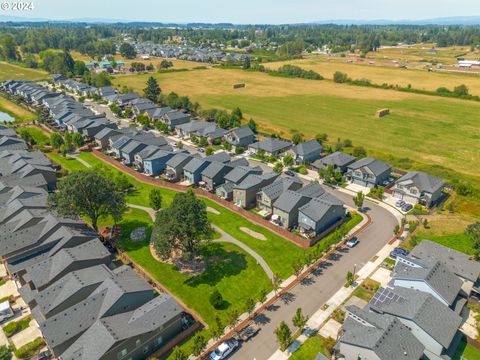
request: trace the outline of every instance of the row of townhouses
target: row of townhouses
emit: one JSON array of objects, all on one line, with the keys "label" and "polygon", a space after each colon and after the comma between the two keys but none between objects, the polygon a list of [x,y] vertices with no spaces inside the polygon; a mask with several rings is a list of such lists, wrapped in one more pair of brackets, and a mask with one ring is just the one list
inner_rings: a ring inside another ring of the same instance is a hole
[{"label": "row of townhouses", "polygon": [[191,323],[191,319],[171,296],[156,291],[127,265],[116,266],[112,261],[114,257],[103,244],[98,234],[91,230],[83,221],[62,217],[52,212],[47,205],[48,194],[55,188],[56,170],[41,151],[28,151],[22,140],[17,138],[12,129],[1,125],[0,130],[0,256],[9,276],[14,280],[24,301],[28,305],[48,347],[56,358],[63,360],[89,360],[106,359],[117,360],[144,359],[186,330]]},{"label": "row of townhouses", "polygon": [[459,330],[464,321],[467,301],[472,292],[478,294],[478,278],[480,274],[480,263],[457,251],[424,239],[408,256],[398,256],[391,280],[386,287],[381,287],[367,305],[363,308],[353,305],[346,307],[346,318],[340,332],[340,337],[335,347],[336,357],[348,360],[368,359],[391,360],[417,360],[421,359],[438,360],[451,359],[463,335]]}]

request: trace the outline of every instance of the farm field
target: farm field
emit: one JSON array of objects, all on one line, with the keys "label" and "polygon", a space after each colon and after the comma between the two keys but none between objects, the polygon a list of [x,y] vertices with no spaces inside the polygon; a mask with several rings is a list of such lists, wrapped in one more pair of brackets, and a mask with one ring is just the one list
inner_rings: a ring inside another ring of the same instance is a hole
[{"label": "farm field", "polygon": [[11,79],[17,79],[22,80],[26,79],[35,81],[45,79],[49,76],[45,71],[41,70],[27,68],[1,61],[0,64],[0,82]]},{"label": "farm field", "polygon": [[[209,70],[161,74],[154,74],[164,92],[174,91],[181,95],[188,95],[193,101],[199,101],[203,108],[225,108],[231,110],[238,106],[242,109],[245,118],[253,117],[264,131],[270,132],[274,131],[288,137],[292,128],[298,130],[310,137],[318,133],[327,133],[333,142],[338,138],[351,139],[355,145],[360,145],[385,158],[390,155],[400,158],[407,157],[415,161],[452,169],[480,180],[480,171],[477,166],[480,159],[480,102],[445,98],[339,84],[328,81],[320,81],[275,77],[261,73],[238,70],[208,69]],[[113,82],[119,86],[128,85],[141,93],[150,74],[131,76],[117,76]],[[391,108],[391,115],[379,120],[374,115],[376,110],[384,107]],[[233,91],[232,84],[244,81],[246,88]]]},{"label": "farm field", "polygon": [[267,63],[265,67],[271,69],[276,69],[285,64],[289,64],[299,66],[306,70],[313,70],[328,79],[333,79],[333,74],[338,71],[348,74],[351,79],[367,79],[376,84],[384,84],[384,83],[406,87],[410,84],[412,88],[431,91],[435,91],[440,87],[446,87],[452,90],[456,86],[464,84],[469,88],[471,94],[476,95],[480,95],[480,75],[474,74],[449,73],[436,71],[430,72],[426,70],[408,69],[403,69],[392,66],[385,66],[384,63],[375,61],[375,64],[368,64],[369,60],[367,59],[359,63],[348,63],[349,58],[336,58],[324,56],[319,56],[306,59]]}]

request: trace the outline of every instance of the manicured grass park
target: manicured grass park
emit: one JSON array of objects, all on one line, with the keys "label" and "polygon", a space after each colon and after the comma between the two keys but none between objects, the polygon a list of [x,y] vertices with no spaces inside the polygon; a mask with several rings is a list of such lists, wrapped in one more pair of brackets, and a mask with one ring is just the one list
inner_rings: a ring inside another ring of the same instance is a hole
[{"label": "manicured grass park", "polygon": [[475,360],[480,359],[480,350],[471,345],[464,341],[461,341],[459,345],[456,350],[455,354],[453,355],[452,360]]},{"label": "manicured grass park", "polygon": [[50,152],[51,153],[46,153],[46,156],[50,158],[54,163],[69,171],[76,171],[85,170],[86,168],[84,165],[75,159],[70,157],[63,157],[62,155],[58,153]]}]

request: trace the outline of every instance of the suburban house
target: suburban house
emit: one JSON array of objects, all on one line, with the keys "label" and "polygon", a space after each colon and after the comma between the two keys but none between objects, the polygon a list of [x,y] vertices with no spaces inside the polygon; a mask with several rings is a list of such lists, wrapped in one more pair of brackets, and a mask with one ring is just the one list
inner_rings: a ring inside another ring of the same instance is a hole
[{"label": "suburban house", "polygon": [[272,221],[278,225],[286,229],[290,229],[291,228],[298,223],[298,212],[299,208],[308,203],[311,199],[310,197],[303,195],[297,191],[287,190],[280,195],[273,205],[273,210]]},{"label": "suburban house", "polygon": [[234,147],[240,147],[245,149],[251,144],[255,141],[255,135],[253,131],[247,125],[242,127],[238,127],[230,130],[225,134],[225,140],[229,143]]},{"label": "suburban house", "polygon": [[213,122],[209,122],[201,120],[196,120],[198,121],[193,121],[176,126],[176,132],[180,138],[189,138],[193,136],[202,137],[207,137],[211,133],[212,133],[217,129],[217,125]]},{"label": "suburban house", "polygon": [[391,166],[384,162],[373,158],[368,157],[359,160],[347,166],[346,178],[353,183],[364,187],[371,188],[384,184],[388,179],[392,171]]},{"label": "suburban house", "polygon": [[476,284],[480,275],[480,263],[470,258],[470,256],[450,248],[429,240],[422,240],[421,243],[414,248],[409,255],[412,258],[428,263],[440,262],[444,265],[453,273],[463,281],[462,290],[466,295],[470,295],[472,291],[478,292]]},{"label": "suburban house", "polygon": [[174,182],[178,181],[183,178],[184,169],[185,165],[191,161],[193,157],[189,153],[179,152],[181,153],[176,153],[173,157],[166,162],[166,168],[165,175],[168,180]]},{"label": "suburban house", "polygon": [[266,155],[270,156],[274,155],[277,156],[284,153],[289,150],[292,146],[292,142],[282,140],[275,138],[267,138],[254,143],[253,143],[248,146],[248,150],[256,154],[261,149]]},{"label": "suburban house", "polygon": [[110,86],[105,86],[107,87],[103,87],[97,88],[97,93],[102,99],[106,99],[106,97],[110,96],[117,95],[117,92],[114,87]]},{"label": "suburban house", "polygon": [[140,97],[131,101],[131,106],[132,110],[135,115],[139,115],[142,114],[149,109],[151,109],[157,107],[155,103],[148,99]]},{"label": "suburban house", "polygon": [[346,316],[340,333],[341,335],[334,349],[336,356],[349,360],[369,359],[382,360],[420,360],[424,358],[424,346],[408,329],[402,322],[393,316],[387,315],[381,315],[362,309],[355,305],[350,305],[345,308]]},{"label": "suburban house", "polygon": [[272,222],[284,228],[289,229],[298,224],[298,220],[299,208],[308,203],[311,199],[319,197],[325,193],[325,190],[316,182],[312,182],[296,191],[288,190],[283,192],[273,204],[273,209]]},{"label": "suburban house", "polygon": [[293,146],[287,153],[289,153],[293,156],[294,160],[297,164],[310,163],[320,158],[323,147],[319,144],[317,140],[313,139]]},{"label": "suburban house", "polygon": [[16,137],[6,136],[4,136],[0,138],[0,151],[7,150],[26,150],[29,148],[28,147],[24,141]]},{"label": "suburban house", "polygon": [[256,194],[264,187],[274,182],[278,175],[277,173],[273,172],[259,175],[255,174],[250,174],[243,179],[244,180],[237,184],[233,188],[233,200],[235,204],[240,207],[248,209],[254,207],[256,204]]},{"label": "suburban house", "polygon": [[261,215],[265,217],[269,217],[273,211],[273,204],[280,196],[284,191],[290,190],[295,191],[300,189],[303,185],[302,181],[297,177],[281,177],[283,178],[278,178],[271,184],[262,188],[260,192],[257,193],[257,207],[260,211]]},{"label": "suburban house", "polygon": [[190,161],[184,166],[183,171],[184,176],[185,180],[190,184],[194,185],[198,185],[202,179],[202,175],[203,170],[207,168],[211,162],[204,158],[192,157]]},{"label": "suburban house", "polygon": [[409,172],[396,181],[392,189],[392,195],[397,198],[403,200],[408,203],[414,204],[418,203],[429,208],[438,203],[442,198],[445,182],[441,179],[432,175],[422,172]]},{"label": "suburban house", "polygon": [[171,112],[167,112],[162,115],[160,120],[167,125],[172,129],[175,129],[177,126],[191,122],[190,121],[190,116],[189,114],[178,111],[169,111]]},{"label": "suburban house", "polygon": [[171,159],[176,153],[159,150],[149,157],[143,160],[143,165],[144,171],[147,175],[152,176],[158,176],[165,171],[167,161]]},{"label": "suburban house", "polygon": [[225,182],[225,175],[232,171],[233,167],[229,163],[225,163],[213,161],[201,172],[202,178],[202,186],[208,191],[214,191],[217,187]]},{"label": "suburban house", "polygon": [[148,116],[149,120],[153,122],[159,120],[166,114],[170,112],[171,112],[175,111],[169,107],[155,107],[147,109],[143,112]]},{"label": "suburban house", "polygon": [[459,298],[460,303],[456,304],[457,298],[460,293],[463,284],[462,280],[449,270],[448,267],[438,260],[428,263],[410,257],[406,257],[399,255],[396,259],[396,264],[392,276],[391,285],[395,287],[402,287],[414,289],[429,293],[440,301],[445,305],[449,307],[455,307],[462,303],[462,306],[466,303]]},{"label": "suburban house", "polygon": [[319,170],[321,169],[326,170],[328,166],[332,166],[334,170],[343,174],[347,171],[347,167],[351,164],[355,162],[357,158],[351,155],[338,151],[337,151],[313,162],[312,166]]},{"label": "suburban house", "polygon": [[428,357],[428,359],[443,360],[447,352],[451,345],[456,347],[458,343],[454,340],[458,333],[458,329],[462,322],[462,317],[439,301],[435,297],[428,293],[413,289],[396,287],[394,288],[380,288],[376,293],[368,305],[369,310],[379,314],[387,314],[395,317],[405,325],[411,332],[425,347],[425,353]]},{"label": "suburban house", "polygon": [[161,150],[161,148],[153,145],[149,145],[142,150],[134,155],[134,159],[133,166],[136,170],[141,171],[145,170],[144,169],[144,165],[143,164],[144,160],[152,156],[157,152]]},{"label": "suburban house", "polygon": [[115,102],[118,106],[123,108],[124,107],[131,105],[132,101],[139,98],[140,97],[138,93],[133,92],[131,93],[119,94],[117,98],[116,97]]},{"label": "suburban house", "polygon": [[305,205],[299,208],[298,213],[298,226],[301,233],[308,237],[316,237],[344,219],[346,214],[344,203],[329,193],[325,193],[320,196],[313,199]]},{"label": "suburban house", "polygon": [[14,129],[5,125],[0,125],[0,137],[7,136],[14,137],[17,135]]}]

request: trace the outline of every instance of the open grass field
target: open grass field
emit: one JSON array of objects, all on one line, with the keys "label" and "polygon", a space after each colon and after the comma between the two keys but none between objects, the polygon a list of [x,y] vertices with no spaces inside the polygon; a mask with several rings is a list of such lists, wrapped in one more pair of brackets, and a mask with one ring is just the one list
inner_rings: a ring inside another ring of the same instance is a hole
[{"label": "open grass field", "polygon": [[[287,137],[290,129],[296,129],[308,136],[326,132],[334,142],[338,138],[351,139],[355,145],[361,145],[381,156],[393,155],[398,158],[406,157],[422,163],[442,166],[480,179],[480,171],[477,165],[480,160],[480,102],[420,95],[387,90],[336,84],[331,81],[320,81],[275,77],[261,73],[238,70],[209,69],[202,71],[155,74],[164,92],[174,91],[199,102],[205,108],[224,108],[232,110],[237,106],[241,108],[246,118],[253,117],[263,130],[280,132]],[[144,88],[148,75],[118,76],[114,81],[116,85],[127,85],[139,91]],[[381,119],[374,118],[376,110],[385,107],[391,108],[391,115]],[[234,90],[232,84],[244,81],[246,88]]]},{"label": "open grass field", "polygon": [[368,79],[375,84],[381,84],[386,83],[406,87],[410,84],[412,88],[431,91],[435,91],[440,87],[445,87],[452,89],[456,86],[464,84],[469,88],[471,94],[476,95],[480,95],[480,74],[475,74],[449,73],[436,71],[428,73],[427,69],[404,69],[392,66],[386,66],[383,62],[374,61],[374,64],[369,64],[370,60],[366,59],[362,62],[348,63],[351,60],[347,58],[336,58],[324,56],[317,56],[306,59],[267,63],[265,66],[270,69],[276,69],[285,64],[290,64],[302,67],[304,69],[314,71],[329,79],[333,79],[333,74],[338,71],[348,74],[350,78],[357,79]]},{"label": "open grass field", "polygon": [[35,81],[45,79],[48,77],[48,73],[42,70],[34,69],[27,68],[5,62],[0,62],[0,82],[11,79],[26,79]]},{"label": "open grass field", "polygon": [[29,122],[36,119],[37,116],[33,113],[22,107],[5,98],[0,95],[0,110],[9,114],[16,119],[17,122]]},{"label": "open grass field", "polygon": [[[129,66],[133,62],[138,62],[147,65],[151,63],[157,67],[161,62],[165,58],[157,57],[152,57],[147,60],[143,60],[140,56],[135,59],[126,59],[119,55],[115,55],[114,57],[116,61],[121,60],[125,62],[125,64]],[[165,59],[172,62],[174,66],[170,69],[190,69],[201,66],[211,66],[208,64],[197,62],[183,60],[171,59]],[[80,60],[86,62],[94,60],[87,55],[82,54],[77,51],[72,51],[71,53],[72,57],[76,60]]]},{"label": "open grass field", "polygon": [[27,131],[30,135],[34,141],[36,145],[49,145],[50,141],[49,134],[44,130],[36,126],[25,126],[20,128],[19,129],[18,127],[17,132],[22,131]]}]

